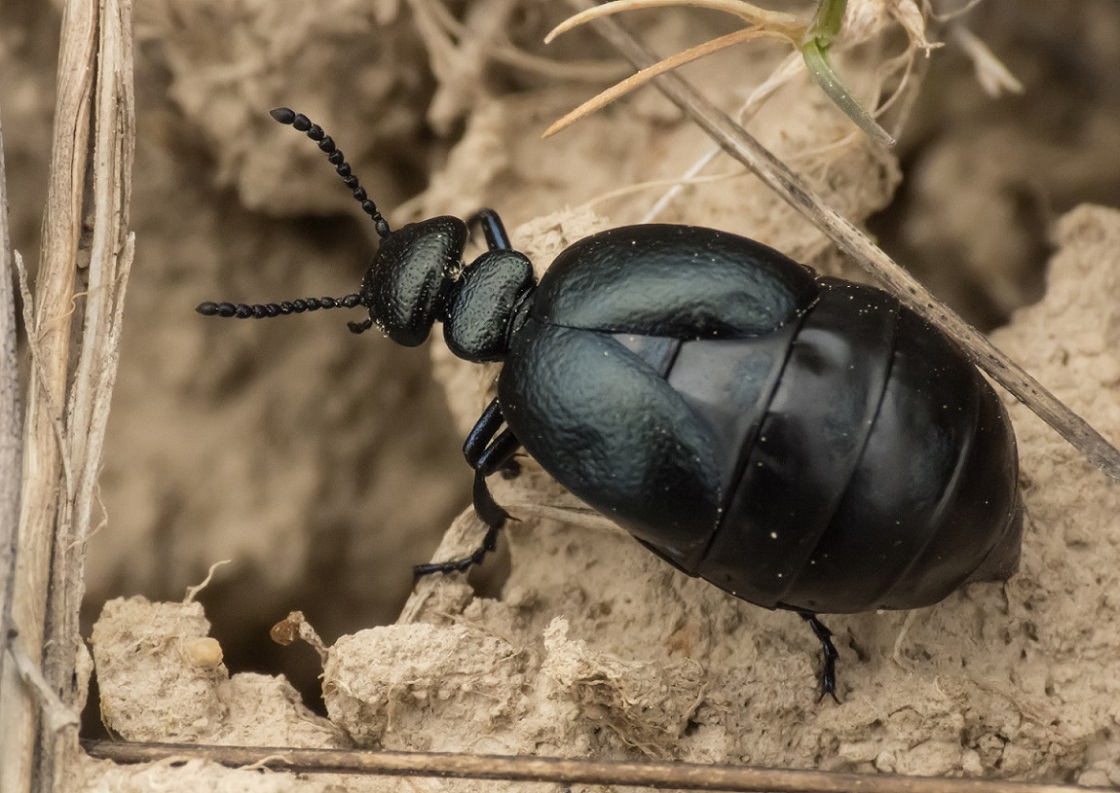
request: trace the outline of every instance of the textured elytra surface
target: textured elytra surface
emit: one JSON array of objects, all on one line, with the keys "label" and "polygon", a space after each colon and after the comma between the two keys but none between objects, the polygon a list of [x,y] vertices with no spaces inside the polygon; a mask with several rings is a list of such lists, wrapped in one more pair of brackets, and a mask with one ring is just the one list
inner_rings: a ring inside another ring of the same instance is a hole
[{"label": "textured elytra surface", "polygon": [[[345,211],[350,203],[314,150],[264,116],[274,103],[298,106],[329,127],[384,206],[392,207],[419,186],[454,138],[431,139],[425,117],[433,109],[468,126],[417,205],[425,216],[497,205],[540,267],[562,246],[595,229],[641,219],[656,191],[601,204],[590,223],[580,203],[645,178],[678,175],[710,145],[650,92],[545,144],[533,132],[590,92],[587,86],[500,74],[492,91],[519,90],[494,102],[475,72],[451,91],[448,68],[430,105],[424,86],[429,55],[407,37],[415,27],[403,6],[338,2],[328,9],[274,3],[244,23],[254,5],[205,4],[186,17],[180,4],[146,4],[137,29],[142,40],[140,192],[134,216],[141,240],[104,484],[110,520],[92,543],[91,607],[110,594],[140,591],[175,598],[217,558],[235,558],[241,569],[204,596],[229,660],[267,645],[264,628],[293,606],[306,606],[321,629],[391,618],[396,606],[369,606],[383,583],[401,600],[409,585],[407,566],[428,554],[410,543],[426,531],[432,542],[466,492],[444,487],[461,470],[454,437],[434,433],[442,396],[429,389],[423,356],[347,335],[341,317],[309,316],[288,331],[266,325],[201,328],[189,308],[202,298],[342,293],[355,287],[370,246],[365,226],[338,218],[323,225],[265,220],[255,212]],[[526,520],[510,530],[515,572],[499,601],[480,600],[450,581],[420,594],[434,605],[423,617],[494,635],[545,660],[546,630],[561,617],[582,664],[561,704],[523,692],[519,706],[573,728],[537,750],[925,773],[968,773],[1116,784],[1112,670],[1115,653],[1115,497],[1102,478],[1020,407],[1014,407],[1031,518],[1022,570],[1006,587],[978,586],[923,612],[837,619],[844,705],[814,704],[815,643],[795,618],[751,609],[674,574],[624,537]],[[1088,200],[1115,204],[1115,47],[1100,31],[1115,30],[1115,6],[1084,2],[1004,16],[989,3],[967,20],[1027,84],[1024,100],[996,105],[973,90],[970,66],[951,47],[933,54],[932,67],[956,63],[951,82],[932,74],[903,148],[913,209],[891,227],[933,278],[992,317],[1022,301],[1024,266],[1041,257],[1056,210]],[[1088,212],[1060,227],[1063,250],[1048,284],[1053,297],[1000,336],[1000,343],[1111,437],[1116,438],[1115,288],[1097,279],[1117,249],[1108,213]],[[830,201],[855,220],[886,203],[897,176],[891,156],[860,145],[819,161],[812,156],[848,129],[813,89],[801,86],[767,108],[755,129],[824,184]],[[3,109],[10,178],[24,179],[14,210],[24,253],[34,250],[38,182],[51,101],[48,56],[39,75],[27,72],[35,51],[50,56],[49,37],[4,24]],[[661,219],[704,223],[756,236],[804,261],[823,249],[821,237],[747,178],[685,191]],[[336,783],[190,765],[126,771],[99,766],[90,787],[115,790],[213,786],[317,790]],[[445,379],[461,426],[477,417],[494,368],[476,367]],[[397,717],[423,726],[427,746],[461,739],[447,720],[430,718],[419,701]],[[707,86],[773,66],[775,51],[755,49],[703,81]],[[701,693],[656,689],[675,662],[702,669]],[[679,49],[680,18],[652,30],[664,52]],[[519,486],[508,502],[548,504],[548,487]],[[1083,68],[1052,74],[1053,52],[1073,53]],[[516,36],[539,21],[531,8],[501,28]],[[264,693],[243,692],[244,707],[269,714]],[[42,4],[2,6],[22,24]],[[387,30],[399,43],[379,55],[369,43]],[[174,723],[154,721],[147,735],[175,735]],[[452,10],[477,22],[489,3]],[[944,90],[952,95],[932,111],[925,103]],[[522,682],[546,679],[528,663]],[[496,731],[486,741],[524,742]],[[138,685],[125,670],[114,685]],[[399,732],[389,746],[411,747]]]}]

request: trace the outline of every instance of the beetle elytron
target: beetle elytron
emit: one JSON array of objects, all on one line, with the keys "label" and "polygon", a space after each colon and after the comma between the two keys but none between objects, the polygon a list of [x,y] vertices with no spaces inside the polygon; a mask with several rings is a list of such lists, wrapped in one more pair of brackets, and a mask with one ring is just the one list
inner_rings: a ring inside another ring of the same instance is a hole
[{"label": "beetle elytron", "polygon": [[[465,559],[416,567],[417,575],[467,570],[493,548],[507,514],[490,496],[485,478],[507,466],[522,447],[573,494],[630,531],[642,544],[674,566],[758,606],[794,610],[810,624],[825,650],[819,693],[835,696],[835,646],[816,614],[914,608],[934,604],[967,582],[1006,579],[1017,567],[1022,525],[1015,442],[1007,415],[991,387],[945,336],[882,290],[821,276],[762,244],[721,231],[675,225],[637,225],[610,230],[576,242],[560,254],[538,284],[528,258],[513,249],[497,213],[484,209],[469,221],[440,216],[392,230],[360,185],[335,143],[304,116],[282,107],[271,115],[314,139],[374,222],[381,244],[357,294],[266,304],[202,303],[200,314],[257,319],[324,308],[365,307],[370,317],[349,327],[358,334],[375,325],[402,346],[420,345],[438,319],[452,353],[471,362],[505,361],[494,398],[466,439],[464,454],[475,472],[473,504],[489,529],[482,547]],[[470,227],[478,224],[489,249],[468,265],[461,262]]]}]

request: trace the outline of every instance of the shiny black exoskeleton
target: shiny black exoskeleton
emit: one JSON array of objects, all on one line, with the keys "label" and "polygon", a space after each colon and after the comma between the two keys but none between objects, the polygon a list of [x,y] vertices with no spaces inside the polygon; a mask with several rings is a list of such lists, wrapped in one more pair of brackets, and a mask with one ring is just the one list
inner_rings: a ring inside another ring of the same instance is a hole
[{"label": "shiny black exoskeleton", "polygon": [[[470,362],[505,361],[493,399],[468,437],[464,450],[475,476],[474,505],[490,529],[482,546],[466,559],[417,567],[417,574],[465,570],[482,559],[508,516],[490,497],[485,477],[503,468],[522,447],[572,493],[631,532],[639,542],[681,570],[760,606],[793,610],[807,620],[825,649],[820,692],[834,695],[836,650],[815,613],[917,608],[935,603],[969,581],[1006,579],[1017,567],[1021,535],[1015,440],[1006,414],[992,388],[946,336],[880,289],[824,277],[757,242],[718,230],[672,225],[642,225],[613,229],[579,241],[560,254],[538,284],[528,258],[513,250],[497,214],[485,209],[469,222],[440,216],[391,231],[329,138],[304,117],[282,108],[272,115],[315,139],[374,220],[382,242],[358,294],[264,305],[202,303],[201,314],[257,318],[323,308],[364,306],[370,318],[349,326],[357,333],[375,325],[400,345],[419,345],[439,320],[451,351]],[[481,225],[489,250],[467,265],[461,259],[472,223]]]}]

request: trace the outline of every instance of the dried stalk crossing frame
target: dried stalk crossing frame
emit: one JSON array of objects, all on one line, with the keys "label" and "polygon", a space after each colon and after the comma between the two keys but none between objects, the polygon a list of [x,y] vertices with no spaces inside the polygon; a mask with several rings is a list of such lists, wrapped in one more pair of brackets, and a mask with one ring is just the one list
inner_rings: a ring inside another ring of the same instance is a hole
[{"label": "dried stalk crossing frame", "polygon": [[807,793],[1072,793],[1092,788],[979,779],[914,777],[776,769],[678,762],[642,762],[598,761],[576,758],[483,755],[425,752],[402,752],[156,744],[91,741],[83,744],[91,756],[127,763],[203,759],[229,766],[280,769],[302,773],[377,774],[381,775],[578,784],[621,785],[663,789],[747,792]]}]

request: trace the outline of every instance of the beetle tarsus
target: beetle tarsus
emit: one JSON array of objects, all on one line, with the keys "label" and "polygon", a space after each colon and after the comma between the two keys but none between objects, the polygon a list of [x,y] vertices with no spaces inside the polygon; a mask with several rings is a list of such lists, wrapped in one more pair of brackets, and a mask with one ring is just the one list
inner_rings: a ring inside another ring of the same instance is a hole
[{"label": "beetle tarsus", "polygon": [[819,679],[820,685],[818,703],[828,694],[836,703],[840,704],[836,691],[836,663],[839,657],[838,651],[832,641],[832,632],[818,618],[813,612],[798,612],[799,616],[807,622],[822,646],[823,664]]},{"label": "beetle tarsus", "polygon": [[466,572],[473,566],[481,563],[486,554],[495,550],[498,536],[501,526],[490,526],[484,538],[482,545],[471,554],[460,559],[443,562],[416,565],[413,569],[415,581],[427,575],[440,574],[461,573]]}]

